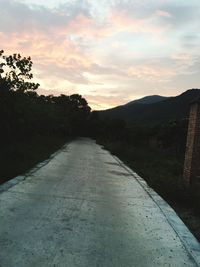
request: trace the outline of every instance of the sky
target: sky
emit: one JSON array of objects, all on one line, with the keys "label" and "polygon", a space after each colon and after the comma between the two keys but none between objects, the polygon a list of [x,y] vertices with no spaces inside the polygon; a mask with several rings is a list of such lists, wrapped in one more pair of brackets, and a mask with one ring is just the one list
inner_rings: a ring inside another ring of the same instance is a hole
[{"label": "sky", "polygon": [[33,70],[35,81],[40,83],[38,94],[53,95],[78,93],[85,97],[93,109],[104,109],[124,104],[147,95],[157,94],[167,96],[178,95],[189,88],[200,88],[200,0],[80,0],[0,0],[0,50],[3,49],[7,55],[14,53],[19,53],[23,56],[31,56],[33,63]]}]

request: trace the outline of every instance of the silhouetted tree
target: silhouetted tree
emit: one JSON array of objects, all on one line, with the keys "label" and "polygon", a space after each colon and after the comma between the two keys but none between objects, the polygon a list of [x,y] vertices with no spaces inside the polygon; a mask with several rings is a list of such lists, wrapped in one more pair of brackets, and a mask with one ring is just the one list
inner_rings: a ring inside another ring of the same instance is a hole
[{"label": "silhouetted tree", "polygon": [[33,74],[31,73],[33,62],[31,61],[31,57],[23,57],[19,54],[15,54],[7,56],[5,55],[3,50],[1,50],[0,53],[0,89],[22,92],[23,92],[35,90],[39,87],[39,83],[35,83],[29,82],[33,77]]},{"label": "silhouetted tree", "polygon": [[19,54],[15,54],[5,57],[3,49],[0,52],[0,119],[1,129],[0,136],[3,142],[7,139],[17,140],[19,139],[28,138],[39,135],[53,136],[58,135],[67,136],[78,136],[86,133],[87,126],[90,113],[90,108],[86,100],[80,94],[74,94],[70,96],[67,96],[63,94],[57,97],[52,95],[46,96],[43,95],[39,96],[36,91],[39,85],[30,81],[33,77],[31,72],[33,64],[30,57],[23,57]]}]

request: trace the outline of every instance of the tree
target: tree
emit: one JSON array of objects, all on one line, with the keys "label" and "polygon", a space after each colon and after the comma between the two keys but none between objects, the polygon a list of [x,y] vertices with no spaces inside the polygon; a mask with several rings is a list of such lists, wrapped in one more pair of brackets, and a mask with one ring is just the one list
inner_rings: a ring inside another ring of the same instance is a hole
[{"label": "tree", "polygon": [[39,86],[38,82],[37,84],[29,81],[33,78],[33,74],[31,73],[33,62],[31,61],[31,57],[23,57],[19,54],[15,54],[7,56],[5,55],[3,50],[1,50],[0,53],[0,89],[8,91],[15,91],[24,93],[24,92],[36,90]]},{"label": "tree", "polygon": [[61,94],[60,96],[56,97],[51,96],[51,102],[55,104],[60,110],[61,117],[63,117],[63,127],[69,132],[73,135],[85,135],[86,131],[88,127],[88,121],[90,113],[91,108],[89,106],[87,102],[81,95],[77,94],[75,94],[68,96]]}]

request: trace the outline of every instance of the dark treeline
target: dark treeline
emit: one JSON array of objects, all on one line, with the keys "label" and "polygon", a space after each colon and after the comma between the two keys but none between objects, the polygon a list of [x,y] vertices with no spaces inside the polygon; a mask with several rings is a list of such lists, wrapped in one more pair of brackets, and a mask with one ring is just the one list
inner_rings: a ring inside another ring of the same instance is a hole
[{"label": "dark treeline", "polygon": [[90,109],[85,99],[76,94],[70,96],[62,95],[57,97],[53,96],[40,96],[35,92],[25,92],[23,93],[15,91],[9,91],[5,92],[4,93],[0,85],[0,110],[1,132],[1,141],[17,139],[18,140],[31,137],[36,135],[51,136],[59,135],[62,136],[69,136],[85,135],[85,125],[87,122],[90,111]]},{"label": "dark treeline", "polygon": [[34,83],[28,82],[25,80],[31,80],[33,77],[31,73],[32,63],[31,58],[23,58],[19,55],[3,56],[3,50],[0,54],[2,63],[0,65],[0,101],[1,141],[8,139],[21,139],[36,135],[63,135],[72,136],[84,134],[84,126],[90,113],[90,108],[88,105],[86,100],[77,94],[71,95],[72,96],[61,95],[57,97],[51,95],[47,96],[41,95],[39,96],[36,91],[39,85]]},{"label": "dark treeline", "polygon": [[153,126],[137,123],[128,123],[121,119],[111,118],[109,117],[105,118],[101,118],[98,112],[92,112],[90,117],[91,131],[92,135],[97,139],[101,140],[104,142],[121,142],[125,144],[129,144],[138,147],[145,146],[157,148],[176,154],[177,156],[184,155],[185,151],[186,140],[188,123],[188,119],[181,120],[177,120],[169,121],[165,123],[161,123]]},{"label": "dark treeline", "polygon": [[32,82],[33,75],[31,72],[33,63],[30,57],[23,57],[19,54],[15,54],[7,56],[4,55],[4,51],[0,51],[0,123],[1,127],[0,136],[0,143],[1,147],[0,158],[1,163],[0,178],[0,182],[17,175],[25,171],[31,167],[36,163],[46,158],[60,146],[68,140],[76,136],[83,136],[88,134],[89,127],[87,127],[90,115],[90,108],[87,102],[81,95],[75,94],[69,96],[65,95],[55,96],[51,95],[47,96],[37,94],[38,84]]}]

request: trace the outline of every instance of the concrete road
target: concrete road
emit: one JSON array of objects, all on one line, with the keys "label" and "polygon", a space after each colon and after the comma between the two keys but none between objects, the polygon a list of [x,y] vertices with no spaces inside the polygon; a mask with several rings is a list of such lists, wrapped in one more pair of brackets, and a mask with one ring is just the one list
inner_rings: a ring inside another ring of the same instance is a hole
[{"label": "concrete road", "polygon": [[[33,171],[24,179],[13,180],[8,186],[4,185],[1,189],[0,198],[0,267],[7,267],[69,267],[130,267],[163,267],[167,266],[178,267],[191,267],[198,266],[198,246],[196,241],[183,224],[184,236],[189,234],[191,243],[185,244],[163,211],[138,180],[136,175],[129,170],[114,157],[104,150],[93,141],[88,139],[79,139],[66,146],[45,165]],[[176,214],[172,219],[176,222]],[[166,207],[170,213],[170,208]]]}]

